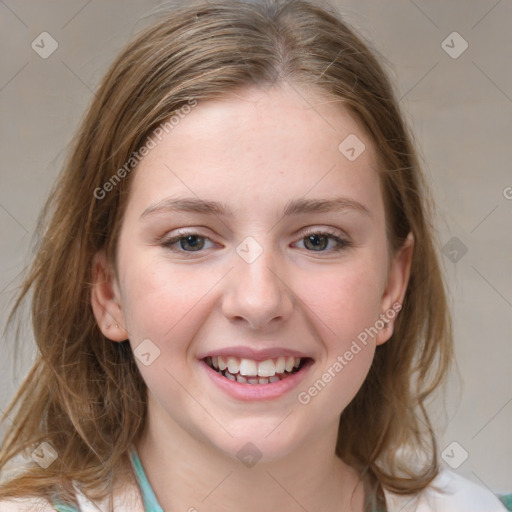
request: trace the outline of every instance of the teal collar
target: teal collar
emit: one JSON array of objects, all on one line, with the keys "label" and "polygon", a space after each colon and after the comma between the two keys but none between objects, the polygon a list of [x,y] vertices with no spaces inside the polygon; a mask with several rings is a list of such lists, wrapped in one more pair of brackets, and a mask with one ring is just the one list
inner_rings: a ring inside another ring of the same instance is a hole
[{"label": "teal collar", "polygon": [[145,512],[164,512],[162,507],[158,502],[153,490],[148,480],[135,447],[133,447],[129,452],[130,459],[132,463],[134,470],[141,492]]}]

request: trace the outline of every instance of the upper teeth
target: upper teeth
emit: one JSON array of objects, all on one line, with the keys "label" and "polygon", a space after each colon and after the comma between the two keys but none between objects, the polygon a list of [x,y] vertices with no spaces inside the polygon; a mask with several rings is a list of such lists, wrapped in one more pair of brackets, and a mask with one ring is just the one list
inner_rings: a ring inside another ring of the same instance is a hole
[{"label": "upper teeth", "polygon": [[254,360],[229,356],[217,356],[211,358],[212,364],[215,368],[222,371],[226,369],[233,375],[239,373],[245,376],[271,377],[277,374],[283,373],[284,371],[291,372],[295,366],[297,369],[300,365],[301,358],[291,356],[287,357],[280,357],[259,362]]}]

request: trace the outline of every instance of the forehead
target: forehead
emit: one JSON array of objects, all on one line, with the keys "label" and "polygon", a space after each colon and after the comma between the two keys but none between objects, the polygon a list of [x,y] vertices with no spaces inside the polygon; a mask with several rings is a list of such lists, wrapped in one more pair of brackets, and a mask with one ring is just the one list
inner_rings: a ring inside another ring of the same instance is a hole
[{"label": "forehead", "polygon": [[334,197],[345,191],[376,208],[381,204],[380,187],[373,144],[361,126],[339,101],[318,92],[288,85],[268,89],[247,88],[220,99],[201,101],[175,125],[144,158],[136,170],[131,189],[131,203],[135,203],[140,210],[170,194],[226,202],[238,200],[242,197],[260,203],[265,200],[274,205],[293,196]]}]

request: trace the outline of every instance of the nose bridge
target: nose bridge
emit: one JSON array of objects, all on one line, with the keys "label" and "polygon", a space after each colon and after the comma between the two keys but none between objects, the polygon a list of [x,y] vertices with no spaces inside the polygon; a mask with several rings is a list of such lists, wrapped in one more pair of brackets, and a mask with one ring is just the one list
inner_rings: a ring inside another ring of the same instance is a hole
[{"label": "nose bridge", "polygon": [[285,275],[281,276],[278,254],[270,247],[265,247],[252,237],[247,237],[237,247],[233,259],[234,268],[230,275],[230,282],[224,295],[223,306],[224,314],[231,319],[238,318],[243,318],[253,327],[257,326],[261,327],[278,318],[282,320],[288,317],[293,307],[293,302],[291,293],[285,283]]},{"label": "nose bridge", "polygon": [[254,259],[246,259],[242,256],[238,255],[238,257],[235,261],[235,273],[240,284],[246,287],[246,294],[257,296],[262,293],[280,294],[279,280],[277,276],[276,267],[278,267],[275,255],[268,249],[263,251],[260,255],[254,256]]}]

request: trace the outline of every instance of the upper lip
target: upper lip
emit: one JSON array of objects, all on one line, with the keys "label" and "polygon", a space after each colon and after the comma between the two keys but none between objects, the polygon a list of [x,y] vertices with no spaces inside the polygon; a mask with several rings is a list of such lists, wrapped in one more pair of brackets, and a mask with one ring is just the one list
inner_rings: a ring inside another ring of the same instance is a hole
[{"label": "upper lip", "polygon": [[261,362],[265,360],[277,358],[283,356],[289,356],[301,358],[308,358],[312,357],[303,352],[287,348],[274,347],[270,348],[257,349],[245,346],[232,346],[209,351],[199,356],[198,359],[203,359],[209,356],[211,357],[224,356],[232,356],[245,359],[249,359]]}]

